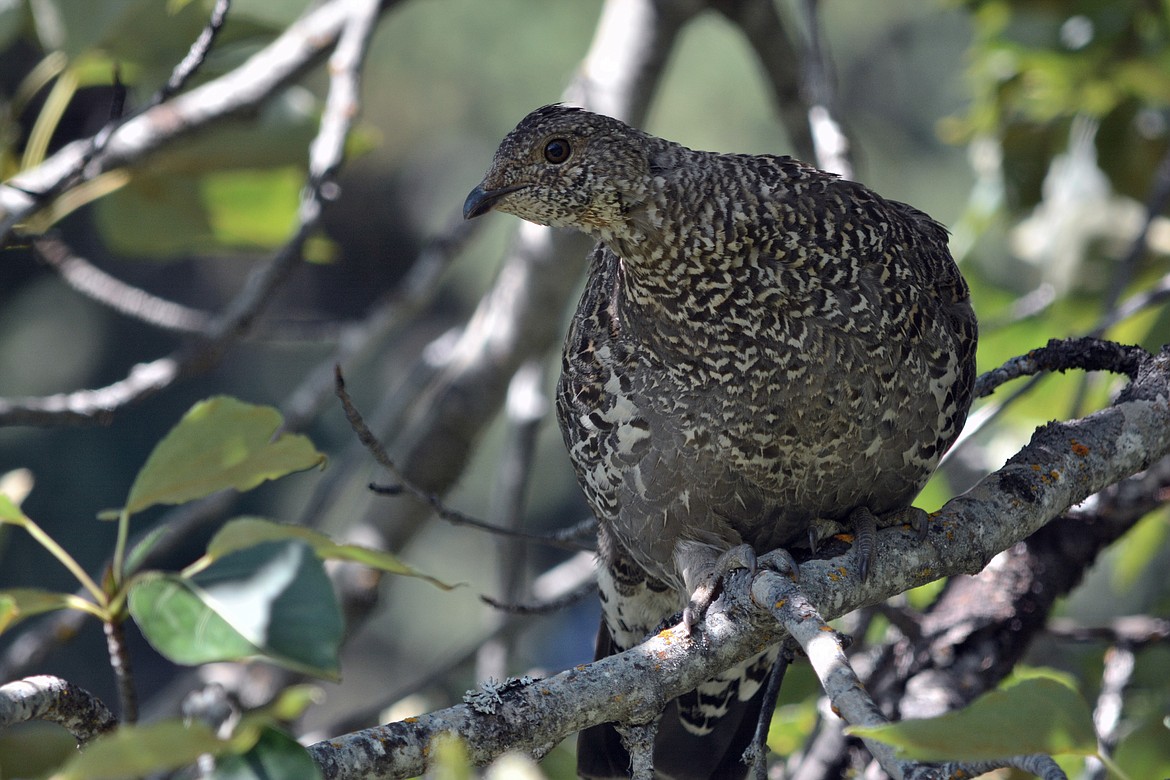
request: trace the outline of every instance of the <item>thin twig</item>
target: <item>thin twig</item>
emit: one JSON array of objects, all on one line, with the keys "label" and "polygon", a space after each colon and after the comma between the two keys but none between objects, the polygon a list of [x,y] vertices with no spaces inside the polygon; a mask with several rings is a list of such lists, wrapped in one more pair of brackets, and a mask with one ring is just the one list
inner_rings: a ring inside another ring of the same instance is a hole
[{"label": "thin twig", "polygon": [[503,601],[484,594],[479,595],[482,601],[497,610],[516,615],[545,615],[561,611],[575,604],[596,593],[598,589],[596,581],[589,581],[581,584],[579,588],[553,599],[536,602],[525,602]]},{"label": "thin twig", "polygon": [[1144,615],[1118,616],[1103,626],[1085,626],[1067,618],[1059,618],[1051,620],[1046,627],[1046,632],[1055,638],[1076,642],[1104,642],[1115,645],[1124,644],[1139,650],[1149,645],[1170,642],[1170,620]]},{"label": "thin twig", "polygon": [[57,236],[44,235],[31,240],[32,246],[43,261],[58,272],[63,280],[76,291],[125,315],[162,329],[190,333],[206,333],[213,315],[157,296],[119,280],[72,252],[69,246]]},{"label": "thin twig", "polygon": [[428,492],[407,479],[403,471],[389,455],[385,448],[368,426],[348,393],[340,366],[335,369],[335,392],[342,405],[346,418],[361,444],[373,457],[377,463],[389,472],[398,480],[398,484],[388,486],[384,485],[370,484],[369,489],[378,494],[394,496],[405,493],[433,510],[438,517],[453,524],[469,526],[500,536],[519,538],[562,549],[577,550],[586,549],[582,546],[553,537],[498,526],[470,516],[446,506],[438,495]]},{"label": "thin twig", "polygon": [[203,64],[226,20],[232,0],[216,0],[208,21],[185,57],[174,69],[167,82],[150,101],[151,106],[160,104],[181,90],[187,82]]},{"label": "thin twig", "polygon": [[983,397],[992,393],[996,387],[1018,377],[1053,371],[1062,372],[1072,369],[1088,371],[1106,371],[1123,374],[1133,378],[1142,361],[1150,356],[1142,347],[1122,345],[1094,338],[1085,337],[1069,339],[1053,339],[1045,346],[1009,360],[1000,367],[982,375],[976,380],[975,397]]},{"label": "thin twig", "polygon": [[1001,366],[978,377],[975,384],[974,397],[979,398],[989,395],[1006,382],[1025,376],[1031,376],[1030,380],[997,404],[982,407],[971,415],[961,434],[940,461],[940,467],[954,456],[966,443],[1001,415],[1014,403],[1032,391],[1048,373],[1076,369],[1088,371],[1108,371],[1133,377],[1139,364],[1149,354],[1138,346],[1126,346],[1092,337],[1053,339],[1045,346],[1008,360]]}]

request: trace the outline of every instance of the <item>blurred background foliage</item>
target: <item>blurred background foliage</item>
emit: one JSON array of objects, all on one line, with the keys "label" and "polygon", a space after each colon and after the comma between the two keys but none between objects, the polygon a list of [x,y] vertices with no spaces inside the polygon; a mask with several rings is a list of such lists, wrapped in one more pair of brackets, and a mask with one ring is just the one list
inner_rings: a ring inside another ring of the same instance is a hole
[{"label": "blurred background foliage", "polygon": [[[859,179],[885,195],[918,205],[949,226],[981,320],[981,371],[1053,338],[1089,333],[1127,296],[1153,289],[1167,277],[1170,231],[1164,212],[1170,169],[1170,3],[1165,0],[887,0],[879,4],[826,0],[819,9],[837,83],[834,111],[847,127]],[[502,135],[529,109],[556,100],[588,48],[601,0],[415,0],[398,4],[382,19],[365,72],[361,124],[350,141],[350,160],[310,256],[268,311],[262,333],[238,344],[218,367],[117,414],[108,428],[0,428],[0,472],[29,467],[37,482],[24,507],[94,571],[111,548],[113,529],[94,514],[117,503],[152,445],[195,400],[218,392],[279,406],[307,372],[330,355],[338,323],[356,321],[403,278],[426,240],[449,230]],[[284,241],[291,231],[325,81],[320,69],[258,110],[161,150],[133,174],[110,174],[56,215],[53,227],[75,250],[119,279],[211,312],[233,295],[252,266]],[[8,178],[76,138],[94,133],[109,117],[115,71],[129,89],[128,109],[160,87],[206,21],[210,0],[0,0],[0,176]],[[0,397],[41,395],[103,385],[176,346],[178,338],[130,320],[73,291],[25,247],[11,245],[0,256]],[[496,592],[498,574],[481,532],[436,523],[412,542],[404,557],[438,577],[471,585],[452,595],[416,582],[393,583],[376,618],[349,645],[341,686],[330,686],[329,717],[376,701],[394,679],[415,678],[464,647],[491,619],[476,594]],[[691,146],[726,151],[791,153],[752,51],[723,18],[708,12],[687,27],[648,115],[647,130]],[[466,318],[493,278],[513,221],[497,216],[450,265],[431,304],[349,376],[353,396],[371,407],[408,372],[429,344]],[[1062,608],[1062,614],[1091,625],[1122,615],[1169,613],[1167,513],[1158,510],[1109,552]],[[1040,423],[1096,409],[1118,386],[1108,381],[1061,375],[1046,379],[959,452],[918,503],[930,510],[1011,455]],[[1131,728],[1118,757],[1134,778],[1170,775],[1170,742],[1160,721],[1170,707],[1170,653],[1164,644],[1144,651],[1125,712]],[[590,599],[564,614],[539,619],[515,648],[508,671],[553,670],[590,658],[597,609]],[[306,9],[304,0],[238,0],[198,80],[226,73],[268,42]],[[586,517],[554,424],[542,426],[525,520],[535,530],[565,526]],[[67,576],[23,537],[0,531],[0,584],[70,588]],[[92,628],[50,656],[43,668],[108,696],[112,685],[99,634]],[[494,424],[448,503],[476,515],[488,508],[505,424]],[[1072,671],[1091,702],[1099,685],[1102,647],[1044,639],[1031,662]],[[319,475],[304,474],[254,492],[236,510],[297,521]],[[1170,339],[1167,308],[1153,305],[1105,330],[1106,337],[1156,350]],[[794,744],[810,723],[815,683],[797,673],[786,686],[777,744]],[[440,707],[473,683],[475,671],[467,665],[422,689],[404,710]],[[330,405],[306,430],[321,450],[339,454],[352,440],[338,409]],[[176,672],[137,646],[143,695],[163,690]],[[342,533],[350,508],[344,501],[313,520]],[[802,3],[780,1],[795,34],[803,30]],[[561,556],[533,547],[529,577]],[[1130,249],[1148,220],[1148,249]],[[380,474],[364,466],[353,490]],[[191,539],[191,558],[206,540]]]}]

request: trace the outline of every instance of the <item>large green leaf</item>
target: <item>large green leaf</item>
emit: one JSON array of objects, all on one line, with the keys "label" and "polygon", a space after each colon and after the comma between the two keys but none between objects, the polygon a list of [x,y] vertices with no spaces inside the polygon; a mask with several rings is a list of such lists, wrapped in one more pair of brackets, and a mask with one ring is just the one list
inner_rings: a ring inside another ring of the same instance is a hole
[{"label": "large green leaf", "polygon": [[230,755],[222,758],[210,775],[211,780],[280,780],[287,778],[310,780],[322,777],[320,769],[312,759],[307,750],[291,737],[274,727],[267,726],[262,729],[258,742],[247,753]]},{"label": "large green leaf", "polygon": [[144,576],[130,588],[129,609],[147,639],[161,654],[178,663],[192,664],[260,657],[296,670],[332,679],[338,677],[338,650],[344,630],[339,605],[321,562],[304,543],[297,541],[266,542],[225,556],[191,578],[172,574]]},{"label": "large green leaf", "polygon": [[144,776],[176,769],[195,762],[201,755],[218,753],[228,748],[229,743],[217,739],[208,726],[201,723],[184,724],[178,721],[165,721],[141,726],[123,726],[111,733],[97,738],[52,776],[52,780],[111,780]]},{"label": "large green leaf", "polygon": [[315,449],[307,437],[290,434],[274,435],[282,423],[281,415],[274,408],[249,404],[227,396],[219,396],[197,403],[157,445],[138,474],[127,498],[126,512],[134,513],[156,504],[178,504],[197,499],[227,488],[249,490],[263,482],[323,464],[325,457]]},{"label": "large green leaf", "polygon": [[932,719],[911,720],[875,727],[849,727],[848,733],[873,738],[896,747],[899,757],[927,761],[981,761],[1023,754],[1095,754],[1097,745],[1089,709],[1083,698],[1068,684],[1049,677],[1030,677],[982,696],[965,709]]},{"label": "large green leaf", "polygon": [[208,544],[207,555],[212,560],[221,558],[228,554],[266,542],[295,539],[310,545],[318,556],[325,559],[343,560],[358,563],[390,573],[421,578],[447,591],[455,587],[416,570],[389,553],[355,545],[339,544],[320,532],[300,526],[289,525],[254,517],[245,517],[235,519],[225,524]]}]

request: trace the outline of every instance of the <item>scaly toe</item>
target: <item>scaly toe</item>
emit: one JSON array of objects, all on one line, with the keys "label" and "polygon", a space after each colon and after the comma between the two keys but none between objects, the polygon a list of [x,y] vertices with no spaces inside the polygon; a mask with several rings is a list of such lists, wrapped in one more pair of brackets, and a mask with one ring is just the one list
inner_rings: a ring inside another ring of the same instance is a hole
[{"label": "scaly toe", "polygon": [[859,507],[850,514],[850,522],[853,526],[855,555],[857,559],[859,575],[863,583],[867,581],[873,564],[876,559],[876,538],[877,520],[869,509],[865,507]]},{"label": "scaly toe", "polygon": [[693,627],[701,622],[707,611],[723,589],[724,584],[732,572],[739,569],[745,569],[754,574],[757,568],[757,557],[753,548],[746,544],[741,544],[727,550],[720,555],[692,592],[689,602],[683,612],[683,625],[688,634],[692,631]]},{"label": "scaly toe", "polygon": [[763,555],[758,558],[758,565],[789,577],[795,582],[799,583],[800,575],[799,567],[792,555],[786,549],[775,549]]}]

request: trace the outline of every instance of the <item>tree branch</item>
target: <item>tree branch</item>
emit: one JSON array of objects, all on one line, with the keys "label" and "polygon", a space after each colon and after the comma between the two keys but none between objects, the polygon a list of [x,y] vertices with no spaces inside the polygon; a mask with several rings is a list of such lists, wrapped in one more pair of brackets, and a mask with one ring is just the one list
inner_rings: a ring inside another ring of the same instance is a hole
[{"label": "tree branch", "polygon": [[[104,388],[25,399],[0,399],[0,426],[107,423],[115,410],[164,389],[182,377],[207,371],[249,329],[302,257],[303,246],[318,225],[323,202],[337,195],[331,178],[342,162],[345,138],[357,115],[358,80],[372,30],[382,8],[376,0],[334,0],[301,18],[268,47],[229,74],[182,95],[119,126],[85,169],[85,177],[139,159],[164,141],[264,99],[307,66],[326,45],[339,41],[331,61],[329,90],[318,133],[309,150],[309,176],[295,232],[267,263],[253,271],[236,295],[209,324],[205,340],[160,359],[133,367],[127,377]],[[48,175],[71,148],[80,154],[79,141],[20,177],[19,190],[0,185],[0,209],[5,209],[5,198],[15,192],[28,200],[11,213],[30,214],[40,203],[30,196],[26,174]],[[152,114],[165,108],[169,112],[165,123],[158,117],[147,123]],[[65,183],[65,178],[57,178],[47,188]]]},{"label": "tree branch", "polygon": [[[878,533],[876,559],[868,581],[860,582],[851,553],[829,560],[808,561],[801,566],[800,591],[826,620],[942,577],[980,571],[997,553],[1021,541],[1069,507],[1170,454],[1170,351],[1143,360],[1134,381],[1111,406],[1081,419],[1047,425],[1036,430],[1031,442],[1003,467],[933,514],[926,539],[920,542],[911,530],[890,527]],[[746,659],[784,636],[774,621],[765,621],[731,590],[725,610],[712,610],[700,629],[688,637],[679,627],[664,631],[635,648],[528,685],[505,686],[493,712],[485,714],[464,705],[318,743],[309,749],[328,778],[405,777],[423,773],[428,746],[437,735],[450,732],[464,738],[471,761],[484,764],[507,749],[539,750],[584,727],[606,721],[645,722],[657,714],[662,704],[693,688],[714,673]],[[779,578],[761,575],[751,585],[752,600],[759,604],[773,604],[785,595],[771,587]],[[639,691],[639,696],[614,696],[613,691]]]},{"label": "tree branch", "polygon": [[25,678],[0,687],[0,730],[16,723],[38,720],[53,722],[67,729],[81,745],[115,728],[118,722],[112,713],[101,701],[85,690],[57,677],[42,675]]},{"label": "tree branch", "polygon": [[[306,13],[275,40],[236,69],[119,124],[99,151],[91,155],[92,140],[82,140],[71,143],[37,166],[22,172],[0,186],[0,246],[6,242],[12,229],[48,203],[51,198],[115,168],[142,163],[149,154],[179,138],[258,105],[304,74],[324,53],[331,50],[352,13],[351,0],[329,0]],[[386,2],[379,12],[383,12],[396,3]]]}]

